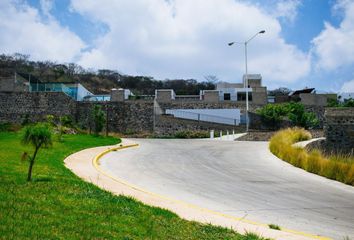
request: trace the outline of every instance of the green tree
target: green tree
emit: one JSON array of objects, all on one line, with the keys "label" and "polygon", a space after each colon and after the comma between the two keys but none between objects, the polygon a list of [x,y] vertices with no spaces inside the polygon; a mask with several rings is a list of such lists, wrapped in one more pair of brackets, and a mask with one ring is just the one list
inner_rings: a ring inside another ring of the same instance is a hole
[{"label": "green tree", "polygon": [[271,126],[275,128],[278,127],[279,124],[283,119],[287,112],[286,113],[286,109],[283,104],[268,104],[266,105],[257,111],[257,113],[261,115],[262,120],[266,125]]},{"label": "green tree", "polygon": [[34,148],[34,152],[32,156],[27,155],[27,153],[24,153],[23,158],[27,158],[29,161],[29,167],[28,172],[27,181],[31,181],[32,172],[33,166],[34,165],[37,154],[40,148],[52,146],[52,134],[50,126],[46,123],[36,123],[38,124],[26,126],[23,130],[22,143],[26,145],[32,145]]},{"label": "green tree", "polygon": [[292,124],[296,126],[300,126],[306,128],[312,128],[318,126],[319,122],[315,114],[311,112],[307,112],[303,104],[294,102],[278,104],[267,104],[256,112],[261,116],[263,122],[269,126],[276,128],[278,127],[280,122],[286,118],[290,120]]},{"label": "green tree", "polygon": [[106,122],[105,114],[100,105],[94,105],[91,112],[94,125],[94,131],[95,135],[99,135],[99,134],[102,130],[104,126],[105,120]]},{"label": "green tree", "polygon": [[287,103],[284,105],[286,110],[288,119],[296,126],[300,126],[306,128],[306,129],[316,127],[319,123],[319,122],[315,114],[311,112],[307,112],[303,104],[294,102],[289,102],[291,103]]}]

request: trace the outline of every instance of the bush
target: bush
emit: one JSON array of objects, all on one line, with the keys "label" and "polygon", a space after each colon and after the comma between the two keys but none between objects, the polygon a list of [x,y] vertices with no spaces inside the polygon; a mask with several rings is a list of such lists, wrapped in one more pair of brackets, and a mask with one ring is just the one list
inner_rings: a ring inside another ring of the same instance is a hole
[{"label": "bush", "polygon": [[271,139],[269,146],[271,153],[297,167],[304,169],[309,172],[313,173],[335,180],[354,186],[354,159],[349,156],[334,155],[329,157],[324,156],[319,150],[313,150],[309,152],[302,148],[294,147],[292,145],[297,142],[307,140],[311,138],[311,134],[304,129],[296,128],[278,131]]},{"label": "bush", "polygon": [[11,126],[11,124],[7,122],[3,122],[5,123],[0,122],[0,132],[6,132],[10,130]]},{"label": "bush", "polygon": [[266,125],[275,127],[276,128],[283,119],[286,113],[286,109],[282,106],[284,105],[276,104],[267,104],[259,110],[258,111],[259,114],[261,115],[262,119]]},{"label": "bush", "polygon": [[304,105],[300,103],[290,102],[291,103],[275,104],[267,104],[256,112],[261,116],[262,120],[265,124],[274,128],[278,128],[281,121],[286,119],[290,120],[293,125],[306,128],[313,128],[318,126],[319,122],[315,114],[311,112],[306,112]]}]

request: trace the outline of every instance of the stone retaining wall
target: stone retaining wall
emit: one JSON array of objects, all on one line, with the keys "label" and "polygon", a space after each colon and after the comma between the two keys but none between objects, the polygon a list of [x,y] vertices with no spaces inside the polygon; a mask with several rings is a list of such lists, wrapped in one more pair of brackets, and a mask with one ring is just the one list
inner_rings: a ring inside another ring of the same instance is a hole
[{"label": "stone retaining wall", "polygon": [[334,152],[347,153],[354,154],[354,108],[327,108],[325,112],[325,121],[324,128],[326,140],[324,144],[325,150],[329,152],[333,151]]},{"label": "stone retaining wall", "polygon": [[123,102],[102,102],[98,103],[84,102],[78,102],[77,106],[76,121],[83,124],[87,128],[93,126],[91,116],[91,110],[94,104],[102,105],[102,109],[106,114],[108,121],[108,127],[109,131],[114,132],[132,132],[153,131],[153,125],[154,121],[153,114],[153,101],[127,101]]},{"label": "stone retaining wall", "polygon": [[50,114],[56,116],[61,116],[66,115],[75,116],[76,110],[76,102],[69,97],[63,93],[35,93],[23,92],[19,93],[9,92],[0,92],[0,121],[16,123],[21,123],[27,115],[29,119],[33,121],[37,121],[45,119],[45,116]]}]

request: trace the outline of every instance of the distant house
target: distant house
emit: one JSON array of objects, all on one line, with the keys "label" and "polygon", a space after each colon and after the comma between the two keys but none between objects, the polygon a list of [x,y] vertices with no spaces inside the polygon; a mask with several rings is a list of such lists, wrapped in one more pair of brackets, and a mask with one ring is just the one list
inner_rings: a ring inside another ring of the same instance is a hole
[{"label": "distant house", "polygon": [[69,82],[71,83],[62,83],[58,82],[54,83],[50,82],[31,82],[30,85],[30,92],[62,92],[64,93],[72,98],[77,101],[83,101],[85,97],[93,95],[93,94],[82,85],[79,83]]},{"label": "distant house", "polygon": [[44,82],[30,74],[16,72],[12,77],[0,79],[0,91],[15,92],[62,92],[69,96],[77,101],[83,101],[85,97],[93,95],[92,93],[79,83],[71,82]]},{"label": "distant house", "polygon": [[248,86],[246,86],[246,78],[244,74],[242,83],[232,83],[222,82],[218,83],[215,90],[205,90],[201,92],[202,99],[206,100],[221,101],[221,102],[225,101],[242,102],[246,101],[246,93],[248,90],[248,99],[251,103],[258,104],[267,104],[267,88],[264,86],[262,86],[262,76],[259,74],[248,74]]},{"label": "distant house", "polygon": [[316,93],[316,92],[315,88],[303,88],[305,89],[296,90],[292,92],[291,92],[287,95],[283,95],[275,96],[275,103],[281,103],[294,101],[295,102],[300,102],[304,104],[304,105],[325,106],[328,104],[328,99],[335,99],[337,98],[337,94],[333,93]]}]

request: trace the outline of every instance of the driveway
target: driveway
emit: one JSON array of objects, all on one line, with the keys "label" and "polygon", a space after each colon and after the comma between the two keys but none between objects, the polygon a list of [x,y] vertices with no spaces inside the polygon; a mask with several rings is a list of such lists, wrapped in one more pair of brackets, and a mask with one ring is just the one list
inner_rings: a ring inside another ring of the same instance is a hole
[{"label": "driveway", "polygon": [[349,186],[314,175],[292,166],[274,157],[268,150],[268,142],[236,142],[201,140],[133,139],[141,146],[115,152],[111,152],[101,158],[101,167],[110,174],[146,190],[171,198],[182,201],[225,214],[267,224],[273,223],[281,227],[334,238],[341,239],[346,236],[354,238],[354,187]]}]

